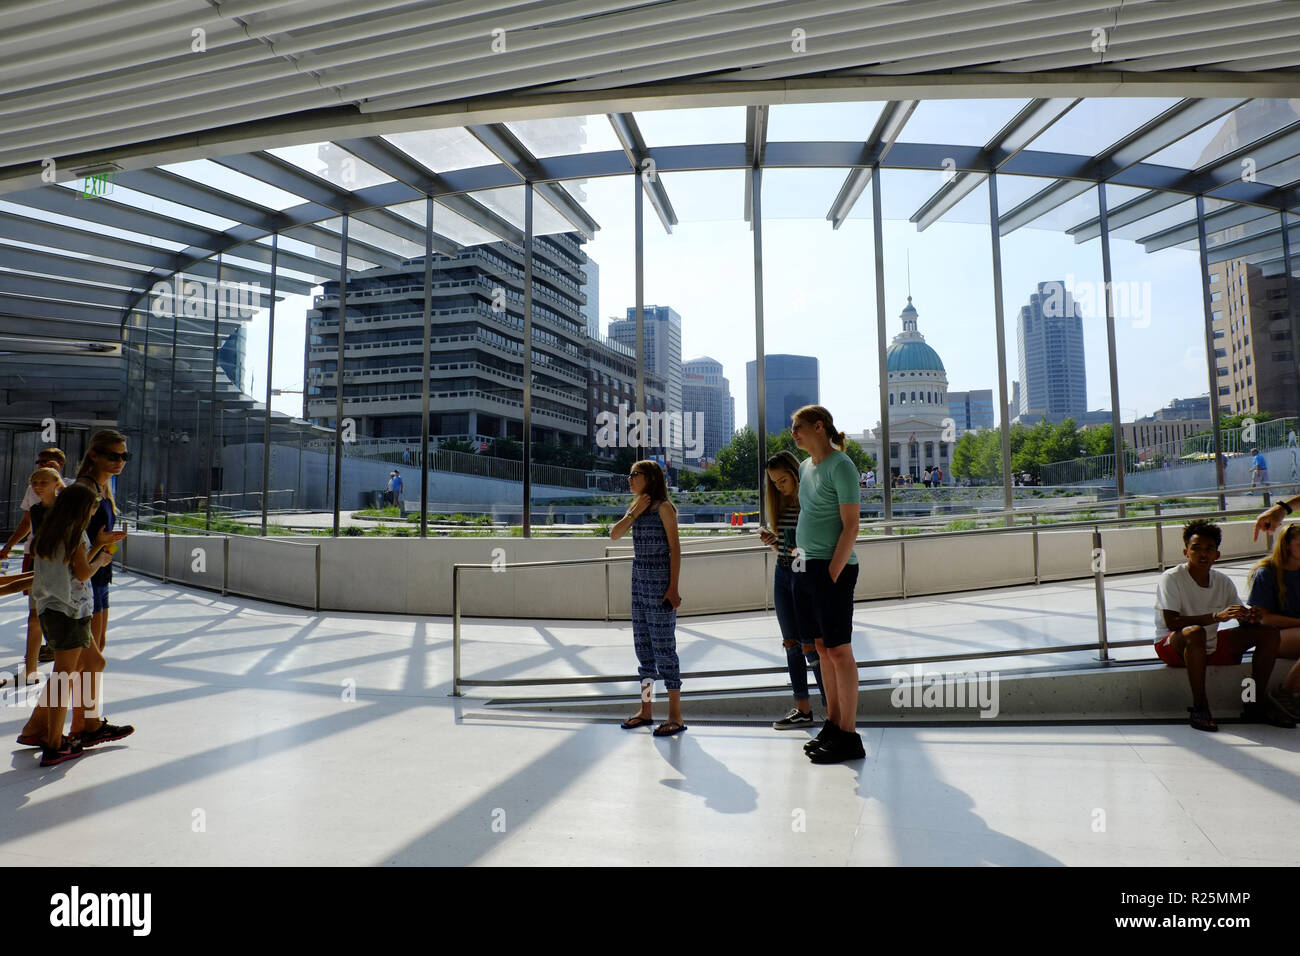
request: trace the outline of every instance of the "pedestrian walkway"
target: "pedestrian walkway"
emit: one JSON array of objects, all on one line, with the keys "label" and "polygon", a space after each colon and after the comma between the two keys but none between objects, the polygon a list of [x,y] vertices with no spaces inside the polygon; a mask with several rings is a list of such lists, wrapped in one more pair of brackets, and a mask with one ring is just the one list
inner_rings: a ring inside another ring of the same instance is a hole
[{"label": "pedestrian walkway", "polygon": [[[1291,863],[1293,848],[1275,835],[1300,827],[1300,732],[1226,723],[1218,735],[1199,734],[1183,724],[1059,727],[869,727],[864,732],[867,761],[815,768],[800,752],[807,733],[779,733],[761,724],[691,719],[688,733],[664,741],[593,718],[502,711],[473,698],[450,698],[450,624],[446,619],[308,612],[189,590],[124,573],[114,588],[106,714],[137,726],[135,736],[54,768],[39,770],[36,751],[16,747],[0,776],[0,864],[181,865],[356,864],[982,864],[1069,865]],[[1089,631],[1090,582],[857,605],[858,655],[1070,639],[1070,629]],[[623,672],[633,669],[627,624],[469,621],[466,673]],[[779,661],[770,614],[682,619],[683,669]],[[1145,633],[1150,616],[1148,574],[1108,581],[1114,628]],[[18,598],[0,600],[0,639],[16,661],[25,609]],[[27,712],[4,707],[0,730],[12,741]]]}]

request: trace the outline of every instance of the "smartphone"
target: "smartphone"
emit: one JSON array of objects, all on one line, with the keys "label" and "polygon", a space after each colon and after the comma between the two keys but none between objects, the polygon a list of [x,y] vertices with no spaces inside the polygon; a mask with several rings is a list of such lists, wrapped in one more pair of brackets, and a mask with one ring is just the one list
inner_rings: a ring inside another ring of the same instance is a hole
[{"label": "smartphone", "polygon": [[669,600],[665,598],[661,603],[661,607],[666,610],[672,610],[673,606]]}]

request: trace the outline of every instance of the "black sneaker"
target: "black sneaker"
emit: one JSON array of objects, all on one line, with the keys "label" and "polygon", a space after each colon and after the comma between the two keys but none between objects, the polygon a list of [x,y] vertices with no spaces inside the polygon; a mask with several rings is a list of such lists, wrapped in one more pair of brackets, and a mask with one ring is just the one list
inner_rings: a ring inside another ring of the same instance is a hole
[{"label": "black sneaker", "polygon": [[54,651],[46,644],[42,644],[38,653],[38,662],[43,663],[53,662],[55,658]]},{"label": "black sneaker", "polygon": [[772,724],[775,730],[787,730],[811,727],[815,722],[811,712],[805,713],[794,708],[785,716]]},{"label": "black sneaker", "polygon": [[1264,700],[1248,702],[1243,706],[1242,717],[1243,721],[1254,723],[1263,723],[1282,728],[1295,728],[1298,724],[1267,695]]},{"label": "black sneaker", "polygon": [[83,747],[74,739],[64,736],[58,749],[43,748],[40,763],[41,768],[51,766],[79,757],[83,754]]},{"label": "black sneaker", "polygon": [[804,745],[804,750],[805,754],[810,754],[839,733],[838,727],[829,719],[827,719],[818,734]]},{"label": "black sneaker", "polygon": [[832,740],[811,751],[808,755],[814,764],[827,764],[865,758],[865,752],[860,735],[856,733],[847,733],[840,731]]},{"label": "black sneaker", "polygon": [[118,726],[109,724],[105,720],[95,732],[86,731],[79,735],[80,745],[85,748],[108,742],[119,740],[131,735],[134,731],[133,726],[129,725]]}]

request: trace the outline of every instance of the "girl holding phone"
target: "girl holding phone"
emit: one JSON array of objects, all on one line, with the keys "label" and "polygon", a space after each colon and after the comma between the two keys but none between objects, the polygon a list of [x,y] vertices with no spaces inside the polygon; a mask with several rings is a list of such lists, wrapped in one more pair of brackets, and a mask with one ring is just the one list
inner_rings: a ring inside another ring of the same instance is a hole
[{"label": "girl holding phone", "polygon": [[813,726],[815,722],[811,710],[807,673],[810,666],[825,704],[825,692],[821,682],[821,668],[814,637],[805,635],[795,608],[795,584],[797,574],[803,571],[803,561],[797,564],[796,531],[799,515],[799,461],[791,451],[782,451],[770,457],[765,464],[766,481],[765,497],[770,527],[759,530],[761,540],[778,552],[777,566],[774,574],[773,603],[785,648],[795,706],[789,713],[773,724],[774,729],[787,730]]}]

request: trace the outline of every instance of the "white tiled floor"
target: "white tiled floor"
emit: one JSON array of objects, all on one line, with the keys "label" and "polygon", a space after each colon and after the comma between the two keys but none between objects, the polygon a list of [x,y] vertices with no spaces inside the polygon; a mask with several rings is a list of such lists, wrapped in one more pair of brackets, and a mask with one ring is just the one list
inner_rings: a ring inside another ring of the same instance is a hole
[{"label": "white tiled floor", "polygon": [[[1214,736],[1176,725],[1023,728],[1003,726],[865,728],[866,762],[814,767],[799,752],[807,734],[697,721],[682,736],[664,741],[589,719],[501,712],[472,699],[449,699],[450,627],[446,619],[323,615],[175,588],[124,573],[114,589],[109,641],[108,716],[137,726],[135,736],[48,771],[36,767],[36,751],[16,748],[0,775],[0,864],[728,864],[1243,864],[1292,862],[1291,842],[1277,838],[1300,827],[1300,732],[1230,724]],[[1009,635],[1001,617],[1049,622],[1047,640],[1079,640],[1091,591],[1073,584],[859,606],[859,657],[936,647],[916,632],[954,646],[986,646]],[[474,622],[465,655],[467,674],[626,672],[633,666],[625,626],[569,622]],[[769,615],[683,620],[683,656],[690,667],[778,664]],[[1145,625],[1149,584],[1137,576],[1115,580],[1110,604],[1117,617]],[[0,642],[16,657],[24,608],[17,599],[0,600]],[[0,707],[0,730],[10,741],[26,716],[20,707]]]}]

